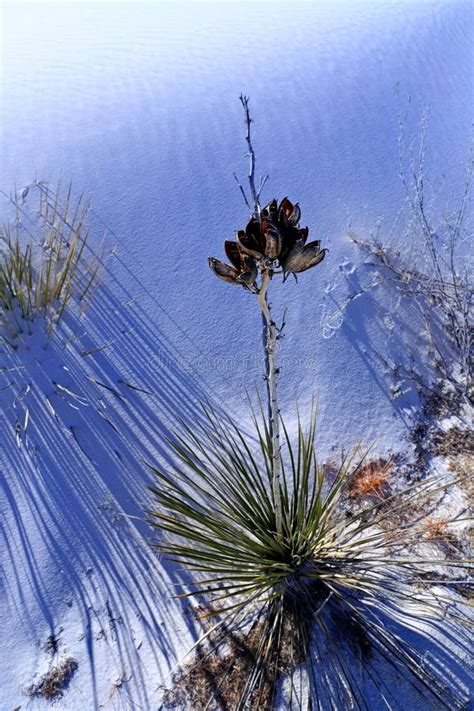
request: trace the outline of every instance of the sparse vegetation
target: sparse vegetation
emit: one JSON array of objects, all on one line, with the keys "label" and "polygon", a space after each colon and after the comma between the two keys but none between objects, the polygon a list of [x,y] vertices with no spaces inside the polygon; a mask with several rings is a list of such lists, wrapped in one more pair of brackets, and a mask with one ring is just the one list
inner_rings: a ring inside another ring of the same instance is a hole
[{"label": "sparse vegetation", "polygon": [[[16,194],[10,198],[16,209],[16,219],[0,231],[0,339],[13,347],[18,336],[26,332],[31,332],[32,322],[38,318],[44,319],[49,332],[61,319],[72,298],[83,304],[98,277],[99,267],[95,260],[86,255],[88,205],[81,199],[73,201],[70,186],[64,197],[59,188],[55,193],[41,183],[36,183],[34,188],[23,191],[23,197]],[[26,219],[22,204],[28,195],[38,201],[36,223]]]},{"label": "sparse vegetation", "polygon": [[359,467],[351,481],[349,489],[349,496],[355,498],[362,498],[366,496],[373,496],[378,498],[382,498],[390,493],[390,487],[389,482],[392,474],[393,460],[379,460],[372,460],[363,464]]},{"label": "sparse vegetation", "polygon": [[438,517],[428,516],[426,523],[426,537],[428,541],[436,540],[440,540],[448,542],[454,537],[448,528],[449,520],[447,517]]},{"label": "sparse vegetation", "polygon": [[[449,203],[445,211],[440,212],[441,201],[426,173],[426,138],[428,122],[425,115],[422,121],[419,146],[407,143],[403,118],[399,118],[399,175],[407,198],[403,225],[398,222],[385,238],[381,238],[378,231],[367,239],[351,234],[352,241],[366,252],[373,267],[380,269],[381,278],[374,280],[368,289],[377,288],[382,284],[394,286],[401,302],[408,303],[415,309],[419,322],[419,340],[417,352],[407,344],[409,363],[394,365],[394,377],[412,381],[426,401],[436,391],[453,412],[464,403],[473,404],[474,384],[472,376],[474,337],[474,297],[472,248],[473,231],[469,216],[470,193],[474,163],[472,151],[468,159],[460,195],[456,204]],[[394,244],[393,239],[395,229],[402,232]],[[401,241],[405,246],[402,251],[398,246]]]},{"label": "sparse vegetation", "polygon": [[[267,634],[265,626],[269,621],[265,618],[261,620],[257,618],[246,632],[227,628],[224,624],[205,641],[199,644],[192,658],[174,678],[173,688],[165,691],[162,708],[167,710],[172,709],[205,709],[210,700],[221,708],[228,709],[237,708],[249,677],[253,672],[262,638]],[[274,646],[271,651],[272,657],[266,665],[258,693],[251,701],[248,709],[269,708],[274,694],[274,678],[293,671],[297,665],[304,662],[306,653],[304,640],[300,640],[295,632],[296,615],[294,610],[287,608],[281,625],[279,646]]]},{"label": "sparse vegetation", "polygon": [[27,693],[31,698],[40,698],[51,701],[61,698],[78,667],[77,661],[71,657],[69,657],[59,664],[53,667],[45,674],[41,678],[37,683],[33,684],[28,688]]}]

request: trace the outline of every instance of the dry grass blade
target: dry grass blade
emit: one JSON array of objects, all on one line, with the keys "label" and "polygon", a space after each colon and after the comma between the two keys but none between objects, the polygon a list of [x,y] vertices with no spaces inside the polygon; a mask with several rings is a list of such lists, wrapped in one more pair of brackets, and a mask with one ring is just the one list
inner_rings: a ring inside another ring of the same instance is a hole
[{"label": "dry grass blade", "polygon": [[49,331],[59,322],[72,299],[82,303],[91,293],[92,288],[98,277],[98,263],[92,258],[85,256],[88,237],[86,229],[89,206],[80,199],[73,205],[70,186],[64,198],[60,195],[60,187],[55,193],[39,183],[29,193],[30,199],[38,198],[38,215],[36,221],[31,220],[14,195],[10,198],[16,209],[16,218],[0,231],[0,324],[3,338],[11,344],[19,333],[31,330],[31,323],[39,317],[45,319]]}]

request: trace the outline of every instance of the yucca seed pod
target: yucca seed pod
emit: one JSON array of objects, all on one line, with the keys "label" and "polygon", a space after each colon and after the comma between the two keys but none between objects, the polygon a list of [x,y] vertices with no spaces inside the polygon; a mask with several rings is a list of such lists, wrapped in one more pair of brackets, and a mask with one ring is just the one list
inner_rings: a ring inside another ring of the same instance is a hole
[{"label": "yucca seed pod", "polygon": [[219,278],[228,283],[235,283],[251,289],[257,277],[257,269],[255,260],[244,252],[238,243],[234,241],[227,240],[224,245],[225,251],[231,265],[214,258],[209,258],[209,265],[214,274]]},{"label": "yucca seed pod", "polygon": [[286,222],[289,226],[297,227],[299,223],[301,216],[301,210],[298,203],[292,204],[290,200],[286,196],[281,202],[279,208],[279,219]]},{"label": "yucca seed pod", "polygon": [[239,230],[237,234],[237,241],[242,250],[247,254],[257,259],[263,258],[265,249],[260,220],[253,218],[248,223],[245,230]]},{"label": "yucca seed pod", "polygon": [[282,265],[284,272],[291,273],[300,273],[307,270],[320,263],[323,259],[327,250],[320,248],[320,241],[318,240],[305,246],[303,242],[298,242],[288,255]]},{"label": "yucca seed pod", "polygon": [[265,235],[265,256],[272,261],[278,258],[281,250],[282,239],[279,229],[268,223],[262,223],[262,230]]},{"label": "yucca seed pod", "polygon": [[239,272],[236,269],[217,259],[209,256],[208,260],[209,266],[212,272],[219,278],[224,281],[228,283],[238,284],[237,277],[239,276]]},{"label": "yucca seed pod", "polygon": [[252,288],[256,280],[258,275],[258,271],[256,266],[254,262],[252,269],[248,271],[241,272],[237,278],[238,282],[247,287],[248,288]]}]

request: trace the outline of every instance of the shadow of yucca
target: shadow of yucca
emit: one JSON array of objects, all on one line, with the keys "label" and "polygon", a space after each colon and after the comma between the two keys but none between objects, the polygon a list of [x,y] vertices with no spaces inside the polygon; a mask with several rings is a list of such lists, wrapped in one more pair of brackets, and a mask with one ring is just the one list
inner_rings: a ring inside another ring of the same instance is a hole
[{"label": "shadow of yucca", "polygon": [[[63,627],[66,638],[68,617],[77,613],[90,667],[90,683],[96,707],[100,703],[100,676],[134,672],[127,683],[127,692],[135,702],[149,708],[151,692],[180,653],[174,646],[180,635],[194,632],[194,621],[183,613],[183,604],[173,599],[174,586],[186,584],[186,579],[173,564],[160,562],[148,544],[154,536],[143,516],[148,507],[145,494],[152,478],[143,462],[146,458],[168,464],[173,459],[166,439],[178,418],[190,419],[202,389],[190,372],[180,373],[172,347],[137,304],[130,303],[130,293],[115,279],[102,246],[95,260],[101,267],[101,279],[87,301],[72,298],[53,329],[43,312],[27,323],[12,344],[5,342],[1,345],[0,389],[2,444],[0,451],[2,511],[6,512],[0,524],[4,548],[4,574],[10,581],[7,597],[18,604],[24,633],[36,640],[45,626],[44,637]],[[21,206],[21,222],[30,233],[36,221],[34,206],[29,216],[26,204]],[[100,644],[108,644],[112,668],[98,669]],[[31,186],[28,201],[45,190],[44,185]],[[88,260],[94,249],[92,237],[84,248]],[[177,632],[178,618],[183,623]]]}]

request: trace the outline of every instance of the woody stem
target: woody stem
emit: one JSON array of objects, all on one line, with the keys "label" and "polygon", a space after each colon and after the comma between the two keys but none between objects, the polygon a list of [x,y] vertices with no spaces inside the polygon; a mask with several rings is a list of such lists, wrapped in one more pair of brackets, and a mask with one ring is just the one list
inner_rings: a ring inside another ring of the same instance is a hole
[{"label": "woody stem", "polygon": [[281,486],[281,453],[277,383],[278,369],[276,364],[277,346],[277,328],[271,316],[271,312],[267,297],[267,291],[272,278],[270,268],[263,272],[261,285],[258,296],[260,306],[262,311],[263,329],[263,338],[265,355],[266,371],[265,376],[267,389],[268,407],[268,424],[271,443],[271,483],[275,510],[276,528],[278,535],[282,536],[282,524],[283,520]]},{"label": "woody stem", "polygon": [[259,191],[257,191],[255,184],[255,175],[256,159],[251,136],[251,126],[252,120],[250,114],[248,97],[241,95],[240,100],[244,109],[246,125],[246,138],[249,154],[249,169],[248,180],[252,198],[253,206],[253,213],[254,217],[257,217],[260,211],[259,196]]}]

